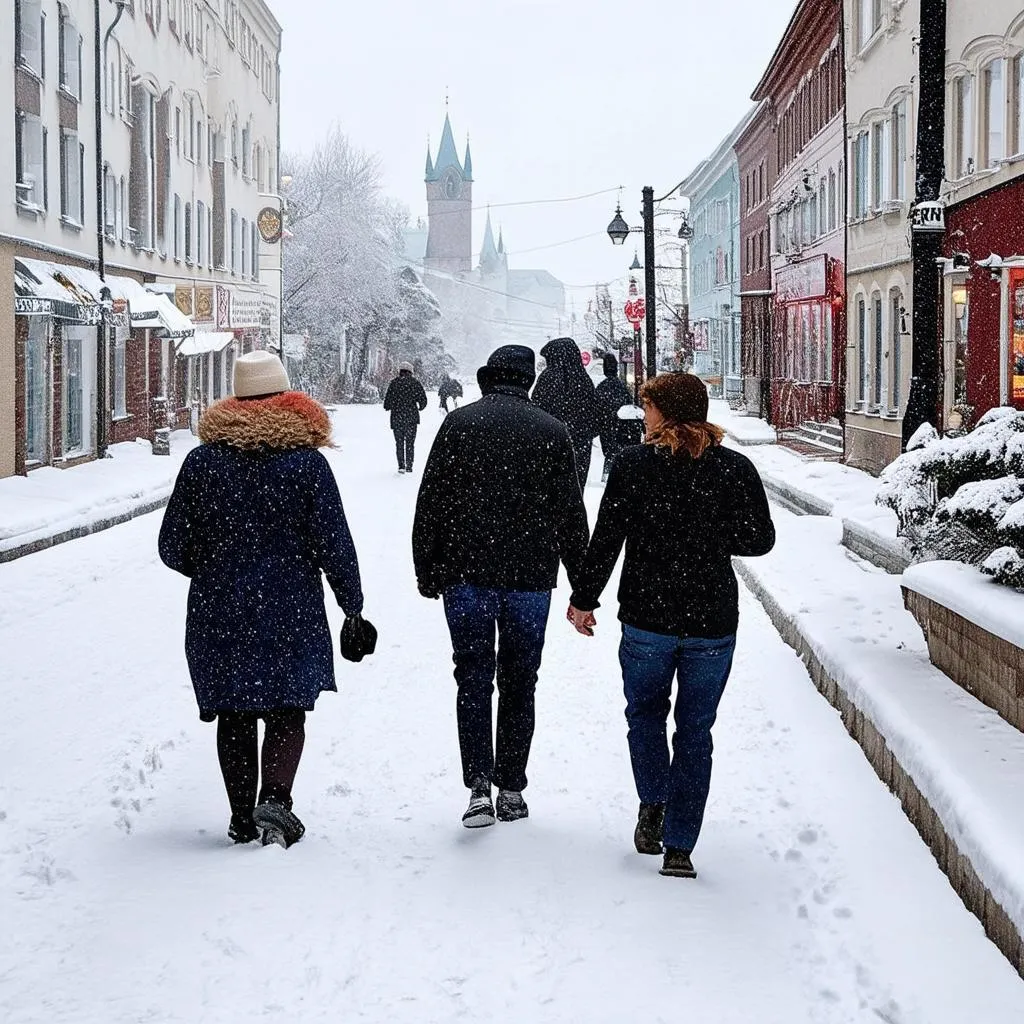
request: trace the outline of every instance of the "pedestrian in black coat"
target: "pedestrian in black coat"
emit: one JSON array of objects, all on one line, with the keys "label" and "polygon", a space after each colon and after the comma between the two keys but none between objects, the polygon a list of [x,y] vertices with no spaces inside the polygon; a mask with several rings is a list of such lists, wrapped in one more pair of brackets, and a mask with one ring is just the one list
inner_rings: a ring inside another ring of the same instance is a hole
[{"label": "pedestrian in black coat", "polygon": [[[534,353],[524,346],[505,346],[495,351],[478,375],[483,398],[449,414],[443,421],[427,461],[417,502],[412,541],[419,592],[430,599],[442,596],[454,650],[458,727],[464,782],[472,797],[463,821],[468,828],[494,824],[491,784],[498,786],[497,815],[503,820],[525,817],[526,767],[534,729],[534,697],[551,598],[561,561],[573,582],[590,534],[570,440],[564,424],[530,404],[529,389],[534,379]],[[496,745],[493,736],[491,704],[496,675],[499,696]]]},{"label": "pedestrian in black coat", "polygon": [[[766,554],[774,546],[775,534],[764,489],[755,467],[746,457],[721,445],[723,430],[707,422],[708,400],[704,383],[691,374],[671,373],[654,377],[641,389],[646,415],[646,444],[623,449],[613,464],[585,562],[577,575],[568,615],[579,632],[592,636],[599,599],[625,546],[618,596],[622,635],[619,654],[626,694],[629,749],[641,807],[634,842],[640,853],[665,853],[662,874],[693,877],[691,854],[700,832],[711,779],[712,755],[711,730],[731,668],[738,622],[738,589],[731,558]],[[674,676],[678,676],[672,758],[665,738]]]},{"label": "pedestrian in black coat", "polygon": [[438,389],[438,394],[440,402],[440,407],[446,416],[449,411],[448,402],[452,401],[454,409],[458,407],[458,399],[463,397],[463,389],[461,383],[457,380],[445,374]]},{"label": "pedestrian in black coat", "polygon": [[[330,423],[326,411],[308,396],[290,390],[282,363],[269,352],[253,352],[235,361],[234,396],[212,404],[198,423],[202,444],[189,453],[181,468],[161,526],[158,549],[164,564],[190,578],[185,649],[201,720],[218,722],[218,752],[232,813],[229,835],[240,843],[256,838],[257,825],[292,841],[301,835],[301,824],[291,811],[291,789],[304,742],[304,719],[322,691],[336,691],[333,645],[324,608],[323,574],[347,617],[357,617],[364,606],[358,561],[334,475],[319,449],[330,444]],[[257,804],[258,756],[257,719],[267,723],[262,753],[262,786]]]},{"label": "pedestrian in black coat", "polygon": [[420,419],[420,412],[427,406],[427,397],[421,383],[413,375],[413,366],[408,363],[401,363],[398,377],[391,381],[385,394],[384,410],[390,412],[390,425],[395,438],[399,474],[411,472],[413,467],[415,441]]},{"label": "pedestrian in black coat", "polygon": [[540,351],[548,364],[537,380],[532,397],[534,404],[564,423],[572,439],[581,489],[585,487],[590,467],[593,441],[600,429],[600,412],[594,385],[583,365],[580,350],[572,338],[558,338],[547,343]]},{"label": "pedestrian in black coat", "polygon": [[596,387],[596,394],[601,415],[600,428],[600,438],[604,462],[602,479],[607,480],[612,462],[617,454],[628,443],[625,430],[617,415],[620,408],[631,403],[632,399],[628,388],[619,375],[619,360],[614,354],[605,354],[603,362],[604,378]]}]

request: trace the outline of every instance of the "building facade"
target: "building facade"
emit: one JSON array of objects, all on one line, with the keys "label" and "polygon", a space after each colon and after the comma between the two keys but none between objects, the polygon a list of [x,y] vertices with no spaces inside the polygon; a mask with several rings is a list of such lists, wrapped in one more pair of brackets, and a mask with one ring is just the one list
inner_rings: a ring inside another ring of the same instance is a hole
[{"label": "building facade", "polygon": [[847,368],[845,449],[847,464],[876,473],[901,453],[903,416],[910,387],[913,278],[908,220],[914,197],[918,60],[915,42],[920,20],[920,0],[881,5],[859,0],[845,0],[845,51],[849,196],[847,222]]},{"label": "building facade", "polygon": [[1016,0],[992,0],[980,5],[969,0],[950,0],[947,13],[946,176],[942,197],[946,207],[945,270],[943,277],[942,360],[943,378],[941,420],[951,427],[971,422],[996,405],[1024,409],[1024,12]]},{"label": "building facade", "polygon": [[752,98],[770,109],[777,173],[770,195],[773,342],[770,361],[772,423],[783,429],[809,422],[824,423],[844,415],[845,267],[844,136],[843,126],[844,88],[840,6],[837,0],[801,0]]},{"label": "building facade", "polygon": [[741,370],[743,382],[743,406],[749,413],[771,421],[770,367],[772,335],[771,248],[769,208],[776,170],[770,105],[762,101],[750,123],[735,143],[740,184],[740,260]]},{"label": "building facade", "polygon": [[689,216],[694,235],[689,245],[690,271],[690,324],[693,340],[694,372],[705,380],[711,393],[738,402],[742,393],[740,346],[740,186],[739,167],[734,146],[756,113],[752,109],[718,146],[715,151],[694,170],[680,186],[680,195],[689,199]]},{"label": "building facade", "polygon": [[232,355],[276,340],[279,280],[261,281],[261,268],[280,264],[281,225],[278,192],[278,62],[282,31],[263,1],[133,0],[101,5],[100,34],[95,33],[93,4],[82,0],[16,0],[0,20],[0,39],[12,62],[0,79],[0,103],[6,103],[16,123],[16,156],[0,175],[0,254],[0,476],[48,464],[68,467],[108,444],[148,436],[194,422],[203,404],[229,392]]}]

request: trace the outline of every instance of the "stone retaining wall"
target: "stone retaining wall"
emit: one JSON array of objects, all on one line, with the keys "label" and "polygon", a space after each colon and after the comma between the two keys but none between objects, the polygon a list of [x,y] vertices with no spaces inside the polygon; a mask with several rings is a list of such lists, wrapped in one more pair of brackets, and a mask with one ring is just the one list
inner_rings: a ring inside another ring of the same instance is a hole
[{"label": "stone retaining wall", "polygon": [[826,699],[837,709],[848,732],[860,744],[877,775],[899,799],[906,814],[930,849],[937,862],[966,906],[983,924],[986,934],[1024,979],[1024,940],[1013,921],[980,879],[970,860],[947,834],[939,816],[919,790],[910,773],[904,769],[887,745],[884,737],[875,725],[853,702],[824,666],[795,621],[781,607],[753,572],[737,559],[734,564],[737,574],[763,606],[784,641],[796,651],[803,661],[815,685]]}]

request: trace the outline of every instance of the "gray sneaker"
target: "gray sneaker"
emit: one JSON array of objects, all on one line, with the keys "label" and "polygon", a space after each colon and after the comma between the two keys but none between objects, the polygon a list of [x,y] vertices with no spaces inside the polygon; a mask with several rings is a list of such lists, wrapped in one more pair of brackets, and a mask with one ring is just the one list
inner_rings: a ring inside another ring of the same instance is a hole
[{"label": "gray sneaker", "polygon": [[495,825],[495,813],[491,798],[491,784],[485,779],[475,779],[471,788],[471,798],[467,809],[462,818],[463,825],[467,828],[480,828]]}]

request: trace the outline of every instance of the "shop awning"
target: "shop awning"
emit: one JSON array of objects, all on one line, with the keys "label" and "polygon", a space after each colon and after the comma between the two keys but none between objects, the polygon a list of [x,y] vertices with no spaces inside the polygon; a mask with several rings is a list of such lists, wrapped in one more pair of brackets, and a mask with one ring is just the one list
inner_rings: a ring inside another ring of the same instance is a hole
[{"label": "shop awning", "polygon": [[234,332],[199,332],[190,337],[183,340],[177,347],[176,351],[179,356],[192,356],[218,352],[222,351],[235,340]]},{"label": "shop awning", "polygon": [[125,302],[128,308],[128,321],[132,328],[152,328],[174,338],[187,337],[195,331],[192,321],[178,310],[165,296],[149,292],[134,279],[117,276],[107,276],[102,280],[90,269],[18,257],[15,262],[16,312],[47,314],[88,324],[99,324],[101,317],[100,295],[104,285],[110,290],[111,298]]},{"label": "shop awning", "polygon": [[23,315],[48,315],[74,322],[92,325],[99,324],[101,317],[101,308],[97,299],[88,289],[81,286],[75,273],[78,269],[60,264],[20,257],[15,259],[14,271],[15,281],[15,313]]}]

